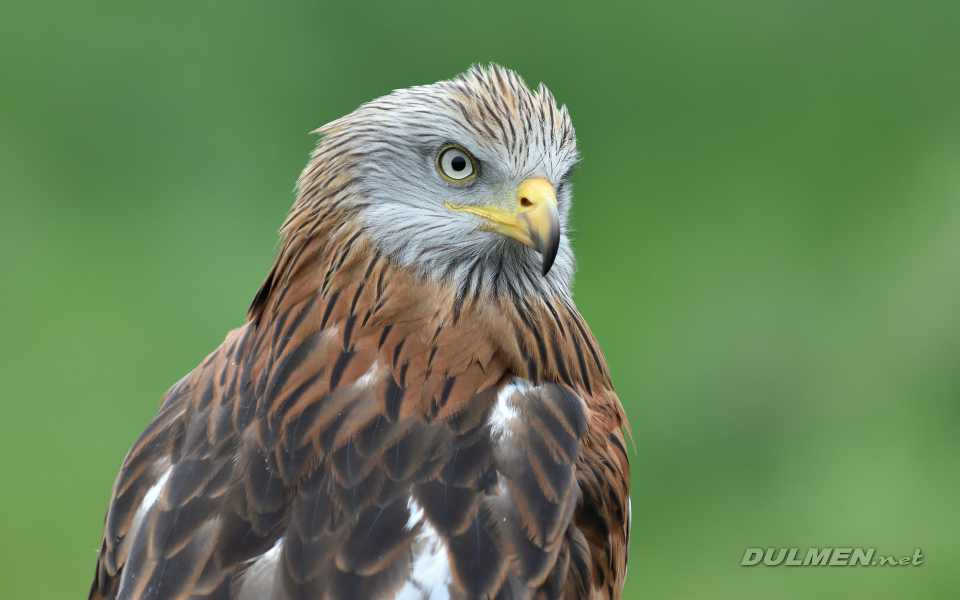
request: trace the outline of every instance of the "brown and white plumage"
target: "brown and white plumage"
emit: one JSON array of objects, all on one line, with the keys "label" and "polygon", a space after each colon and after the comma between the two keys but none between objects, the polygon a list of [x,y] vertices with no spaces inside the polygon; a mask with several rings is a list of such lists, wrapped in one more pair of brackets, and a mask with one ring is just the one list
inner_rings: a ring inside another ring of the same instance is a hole
[{"label": "brown and white plumage", "polygon": [[[247,322],[164,396],[160,412],[128,453],[112,493],[91,598],[309,598],[313,599],[620,598],[626,569],[629,528],[629,470],[622,429],[626,422],[601,351],[569,295],[574,263],[565,228],[571,197],[567,178],[578,157],[569,117],[543,88],[532,94],[515,73],[492,66],[447,82],[399,91],[368,104],[320,130],[324,136],[300,179],[298,199],[283,229],[283,247],[248,312]],[[474,158],[475,177],[462,184],[440,175],[437,155],[452,144]],[[529,226],[528,201],[524,189],[556,192],[551,220]],[[504,232],[482,215],[511,212],[531,233]],[[533,234],[553,228],[554,246]],[[540,253],[557,255],[552,269]]]}]

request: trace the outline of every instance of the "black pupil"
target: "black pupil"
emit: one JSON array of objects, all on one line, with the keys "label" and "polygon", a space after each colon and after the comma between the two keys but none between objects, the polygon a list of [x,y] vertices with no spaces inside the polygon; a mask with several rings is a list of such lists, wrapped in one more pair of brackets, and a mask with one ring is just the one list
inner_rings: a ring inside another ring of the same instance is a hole
[{"label": "black pupil", "polygon": [[452,160],[450,164],[454,171],[463,171],[466,167],[466,161],[464,157],[460,156],[455,156]]}]

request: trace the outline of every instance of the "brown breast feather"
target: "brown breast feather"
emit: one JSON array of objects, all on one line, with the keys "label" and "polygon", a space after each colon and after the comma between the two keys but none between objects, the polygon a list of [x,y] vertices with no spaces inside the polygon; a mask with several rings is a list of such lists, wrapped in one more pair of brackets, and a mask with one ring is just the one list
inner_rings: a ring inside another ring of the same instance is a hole
[{"label": "brown breast feather", "polygon": [[[112,493],[91,598],[224,598],[262,594],[274,598],[389,599],[409,580],[418,538],[429,525],[443,540],[450,566],[451,598],[620,598],[627,560],[629,471],[623,433],[624,416],[596,342],[569,298],[530,304],[515,298],[466,302],[451,289],[420,279],[377,254],[361,234],[343,228],[323,234],[339,243],[321,244],[291,235],[253,306],[246,325],[230,333],[222,345],[164,396],[160,412],[128,453]],[[513,409],[517,418],[502,431],[492,431],[491,416],[500,401]],[[275,562],[257,561],[273,548]],[[411,510],[422,510],[424,519],[411,520]]]}]

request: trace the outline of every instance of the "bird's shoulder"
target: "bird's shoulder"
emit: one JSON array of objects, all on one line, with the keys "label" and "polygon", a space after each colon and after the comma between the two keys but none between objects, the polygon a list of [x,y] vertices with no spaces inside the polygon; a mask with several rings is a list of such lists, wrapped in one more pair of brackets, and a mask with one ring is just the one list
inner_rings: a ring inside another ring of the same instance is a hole
[{"label": "bird's shoulder", "polygon": [[608,582],[622,583],[627,521],[623,514],[627,478],[619,418],[595,407],[619,405],[611,389],[535,378],[513,366],[511,356],[486,323],[440,309],[452,303],[445,293],[373,257],[355,266],[345,259],[340,269],[353,268],[356,276],[324,291],[284,284],[282,302],[273,297],[262,306],[263,315],[229,334],[223,344],[165,395],[159,412],[129,452],[113,489],[92,596],[96,598],[253,597],[409,598],[526,597],[538,589],[548,597],[572,597]]}]

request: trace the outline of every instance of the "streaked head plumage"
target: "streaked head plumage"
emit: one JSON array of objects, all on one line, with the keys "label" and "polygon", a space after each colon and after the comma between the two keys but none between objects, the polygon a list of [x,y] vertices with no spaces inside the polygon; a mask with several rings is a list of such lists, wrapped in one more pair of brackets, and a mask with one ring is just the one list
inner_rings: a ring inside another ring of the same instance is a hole
[{"label": "streaked head plumage", "polygon": [[[399,90],[361,106],[356,111],[319,129],[323,137],[299,182],[301,209],[321,200],[331,170],[343,171],[341,206],[361,221],[372,242],[397,263],[434,279],[451,281],[463,289],[476,292],[568,295],[575,264],[567,235],[567,220],[572,199],[569,177],[578,160],[575,135],[566,106],[558,107],[549,91],[543,86],[532,92],[515,72],[494,65],[474,68],[451,80]],[[552,210],[556,240],[537,239],[537,235],[550,228],[546,202],[540,216],[519,214],[533,209],[523,190],[554,197]],[[543,220],[535,227],[528,225],[534,216]]]}]

